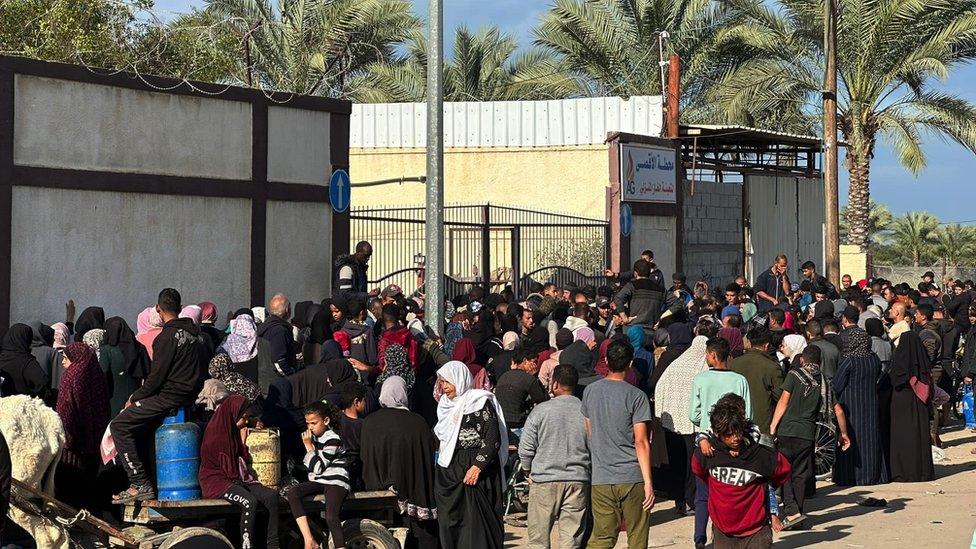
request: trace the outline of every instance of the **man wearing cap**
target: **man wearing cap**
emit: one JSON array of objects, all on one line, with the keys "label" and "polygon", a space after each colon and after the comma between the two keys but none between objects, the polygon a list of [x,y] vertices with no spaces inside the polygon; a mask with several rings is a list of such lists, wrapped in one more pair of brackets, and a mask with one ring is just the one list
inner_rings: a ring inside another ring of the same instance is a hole
[{"label": "man wearing cap", "polygon": [[380,297],[384,306],[390,304],[397,304],[397,298],[403,296],[401,288],[395,284],[390,284],[381,292]]},{"label": "man wearing cap", "polygon": [[596,316],[589,326],[596,333],[600,333],[607,337],[611,337],[615,329],[610,304],[610,299],[605,296],[597,296],[595,303]]}]

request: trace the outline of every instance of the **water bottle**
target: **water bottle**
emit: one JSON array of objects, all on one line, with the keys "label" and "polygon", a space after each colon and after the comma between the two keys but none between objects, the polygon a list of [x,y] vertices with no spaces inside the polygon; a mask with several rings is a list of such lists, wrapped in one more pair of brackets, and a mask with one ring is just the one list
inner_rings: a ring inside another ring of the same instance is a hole
[{"label": "water bottle", "polygon": [[966,383],[964,386],[964,393],[962,398],[964,418],[967,430],[976,428],[976,410],[974,410],[974,400],[973,387],[971,383]]}]

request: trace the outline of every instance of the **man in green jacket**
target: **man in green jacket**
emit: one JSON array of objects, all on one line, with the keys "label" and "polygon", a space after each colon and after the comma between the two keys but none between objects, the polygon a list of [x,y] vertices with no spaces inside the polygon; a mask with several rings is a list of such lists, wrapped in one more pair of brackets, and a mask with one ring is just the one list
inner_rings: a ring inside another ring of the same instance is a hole
[{"label": "man in green jacket", "polygon": [[745,377],[749,385],[749,397],[751,401],[752,419],[764,435],[770,435],[770,426],[774,410],[782,391],[781,387],[784,379],[784,374],[778,363],[769,356],[770,332],[764,328],[759,327],[751,329],[747,335],[749,347],[742,356],[734,359],[730,364],[729,369]]}]

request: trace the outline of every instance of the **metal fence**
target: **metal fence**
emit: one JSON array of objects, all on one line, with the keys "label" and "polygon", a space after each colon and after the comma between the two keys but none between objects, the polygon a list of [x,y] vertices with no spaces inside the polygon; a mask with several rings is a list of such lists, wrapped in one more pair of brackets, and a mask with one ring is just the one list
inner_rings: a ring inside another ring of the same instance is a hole
[{"label": "metal fence", "polygon": [[947,280],[976,280],[976,265],[965,265],[947,266],[940,263],[933,265],[926,266],[882,265],[872,265],[872,277],[882,277],[895,283],[907,282],[914,287],[920,281],[923,274],[927,272],[934,272],[936,282],[942,283]]},{"label": "metal fence", "polygon": [[[553,212],[534,211],[508,206],[485,204],[467,205],[459,204],[444,207],[445,286],[448,297],[462,293],[479,284],[491,291],[498,291],[511,284],[521,298],[525,296],[531,281],[565,283],[571,280],[579,284],[603,284],[602,273],[609,261],[609,227],[606,221]],[[398,284],[406,293],[417,287],[417,271],[423,264],[425,245],[425,209],[420,206],[386,208],[354,207],[351,213],[350,250],[360,240],[370,241],[373,249],[369,272],[371,286]]]}]

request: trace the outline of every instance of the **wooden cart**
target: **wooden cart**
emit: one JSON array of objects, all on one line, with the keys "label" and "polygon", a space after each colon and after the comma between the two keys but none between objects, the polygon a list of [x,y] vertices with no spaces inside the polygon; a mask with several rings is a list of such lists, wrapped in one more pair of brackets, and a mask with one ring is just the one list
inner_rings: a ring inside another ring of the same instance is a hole
[{"label": "wooden cart", "polygon": [[[213,528],[215,523],[235,519],[239,514],[239,509],[223,499],[206,499],[182,501],[148,501],[124,505],[123,520],[132,526],[120,529],[83,511],[79,511],[14,480],[11,503],[31,514],[45,517],[72,532],[83,533],[109,546],[130,549],[167,549],[192,536],[205,536],[214,540],[214,547],[232,547],[223,535]],[[353,492],[346,500],[343,509],[343,528],[348,548],[401,549],[406,537],[406,529],[397,527],[399,514],[396,496],[392,491]],[[287,505],[282,500],[280,529],[283,548],[302,547],[301,538],[297,533]],[[324,496],[319,495],[304,502],[311,516],[325,510]],[[313,521],[309,521],[317,536],[322,538],[322,531]]]}]

